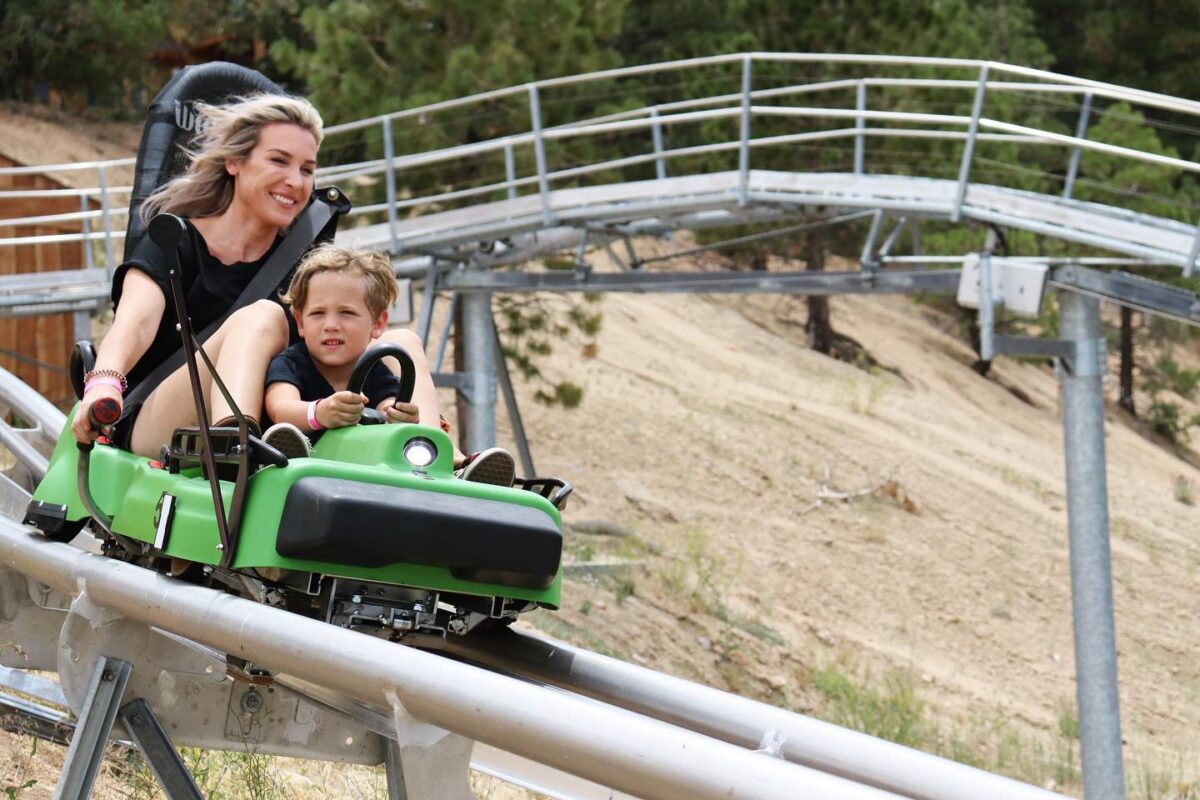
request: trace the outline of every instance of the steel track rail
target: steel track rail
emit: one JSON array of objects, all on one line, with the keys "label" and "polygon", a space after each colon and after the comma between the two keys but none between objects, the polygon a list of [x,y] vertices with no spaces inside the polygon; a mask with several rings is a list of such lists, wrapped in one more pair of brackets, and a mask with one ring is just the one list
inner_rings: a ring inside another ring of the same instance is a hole
[{"label": "steel track rail", "polygon": [[744,747],[773,749],[784,759],[918,800],[1052,800],[1061,795],[834,725],[568,645],[511,630],[446,641],[444,650],[465,660],[525,679],[561,688]]}]

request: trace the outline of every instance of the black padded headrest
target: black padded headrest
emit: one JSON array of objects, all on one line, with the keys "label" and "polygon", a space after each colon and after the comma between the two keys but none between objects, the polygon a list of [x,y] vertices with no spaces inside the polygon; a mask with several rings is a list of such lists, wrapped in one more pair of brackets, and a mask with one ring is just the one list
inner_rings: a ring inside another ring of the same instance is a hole
[{"label": "black padded headrest", "polygon": [[197,132],[194,104],[198,101],[210,104],[221,104],[235,97],[260,93],[285,94],[281,87],[256,71],[228,62],[213,62],[183,68],[171,78],[150,105],[138,152],[124,247],[124,259],[128,259],[145,233],[145,227],[139,218],[139,211],[144,200],[169,180],[183,172],[187,164],[185,149],[190,146]]}]

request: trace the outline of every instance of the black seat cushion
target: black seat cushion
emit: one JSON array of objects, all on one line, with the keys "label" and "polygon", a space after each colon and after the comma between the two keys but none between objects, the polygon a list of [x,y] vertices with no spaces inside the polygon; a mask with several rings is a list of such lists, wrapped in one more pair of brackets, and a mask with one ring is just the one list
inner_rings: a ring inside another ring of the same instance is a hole
[{"label": "black seat cushion", "polygon": [[538,589],[550,587],[559,569],[563,540],[556,522],[542,510],[512,503],[333,478],[309,476],[295,481],[286,500],[276,544],[277,552],[284,557],[366,567],[403,563],[446,567],[459,579]]}]

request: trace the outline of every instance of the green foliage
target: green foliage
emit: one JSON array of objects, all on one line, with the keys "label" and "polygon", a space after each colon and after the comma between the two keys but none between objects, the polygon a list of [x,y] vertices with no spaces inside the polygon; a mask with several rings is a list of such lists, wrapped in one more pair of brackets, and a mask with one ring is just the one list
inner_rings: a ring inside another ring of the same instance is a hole
[{"label": "green foliage", "polygon": [[1197,386],[1200,382],[1200,370],[1190,370],[1182,368],[1178,363],[1168,355],[1162,355],[1148,373],[1144,381],[1144,389],[1153,395],[1168,391],[1189,399],[1193,397]]},{"label": "green foliage", "polygon": [[[1163,217],[1189,219],[1193,212],[1180,201],[1185,200],[1191,184],[1185,184],[1176,169],[1148,163],[1109,153],[1087,150],[1081,154],[1076,198],[1117,205],[1130,209]],[[1143,113],[1132,108],[1128,103],[1120,102],[1107,107],[1088,132],[1088,139],[1154,154],[1175,158],[1180,156],[1175,149],[1162,143],[1156,130],[1148,125]]]},{"label": "green foliage", "polygon": [[93,91],[102,95],[119,93],[123,80],[137,80],[150,73],[150,52],[161,44],[165,34],[165,4],[163,0],[140,2],[136,0],[8,0],[0,6],[0,76],[0,93],[25,99],[31,97],[33,80],[42,80],[61,88]]},{"label": "green foliage", "polygon": [[1149,4],[1135,0],[1109,0],[1064,6],[1061,0],[1029,0],[1038,27],[1047,42],[1053,43],[1057,71],[1069,74],[1185,97],[1196,96],[1195,54],[1200,47],[1200,31],[1194,22],[1200,18],[1200,0],[1155,0]]},{"label": "green foliage", "polygon": [[16,800],[25,789],[31,788],[39,782],[35,779],[29,779],[18,785],[7,785],[3,787],[4,794],[7,800]]},{"label": "green foliage", "polygon": [[1059,732],[1062,737],[1069,740],[1078,740],[1080,733],[1079,721],[1074,712],[1070,710],[1064,710],[1060,715],[1058,721]]},{"label": "green foliage", "polygon": [[[272,57],[306,81],[311,98],[331,120],[347,120],[510,86],[537,79],[607,68],[620,62],[617,53],[608,45],[618,34],[626,0],[498,0],[483,6],[474,0],[446,0],[436,3],[413,3],[402,0],[337,0],[309,5],[301,14],[301,25],[312,42],[311,50],[298,41],[281,41],[272,46]],[[506,122],[527,129],[527,110],[514,110],[510,117],[474,113],[457,121],[456,131],[446,133],[458,142],[492,137]]]},{"label": "green foliage", "polygon": [[[0,786],[0,791],[3,791],[6,800],[17,800],[23,791],[31,788],[37,784],[39,780],[32,778],[24,779],[24,768],[17,776],[9,776],[15,783],[7,783],[8,779],[5,780],[5,785]],[[36,735],[31,737],[31,744],[29,758],[30,762],[36,756],[39,739]]]},{"label": "green foliage", "polygon": [[832,665],[813,674],[812,685],[825,696],[828,704],[823,710],[826,717],[836,724],[907,746],[917,746],[925,740],[923,717],[925,708],[923,703],[917,696],[910,677],[898,674],[889,675],[881,690],[852,679]]},{"label": "green foliage", "polygon": [[579,346],[585,358],[594,356],[597,346],[595,339],[602,326],[603,314],[587,310],[596,301],[596,297],[571,298],[565,310],[544,297],[503,295],[497,297],[498,324],[505,356],[524,378],[537,384],[534,395],[536,399],[549,405],[559,405],[568,409],[578,407],[583,397],[584,389],[573,381],[552,379],[544,374],[539,362],[552,353],[556,343]]},{"label": "green foliage", "polygon": [[569,409],[577,407],[582,400],[583,389],[574,383],[564,381],[555,384],[550,391],[539,389],[535,392],[535,398],[548,405],[553,405],[557,404]]},{"label": "green foliage", "polygon": [[1200,414],[1186,416],[1179,402],[1171,397],[1192,398],[1200,381],[1200,371],[1184,369],[1168,355],[1163,355],[1150,367],[1145,368],[1142,388],[1149,394],[1151,401],[1145,412],[1145,418],[1154,432],[1175,443],[1185,440],[1191,428],[1200,425]]},{"label": "green foliage", "polygon": [[1190,506],[1195,505],[1195,494],[1191,482],[1182,476],[1176,476],[1173,486],[1173,490],[1175,499],[1182,504]]},{"label": "green foliage", "polygon": [[1147,409],[1145,416],[1153,431],[1163,436],[1173,443],[1177,443],[1186,437],[1191,427],[1200,426],[1200,415],[1185,417],[1178,403],[1170,400],[1154,399]]}]

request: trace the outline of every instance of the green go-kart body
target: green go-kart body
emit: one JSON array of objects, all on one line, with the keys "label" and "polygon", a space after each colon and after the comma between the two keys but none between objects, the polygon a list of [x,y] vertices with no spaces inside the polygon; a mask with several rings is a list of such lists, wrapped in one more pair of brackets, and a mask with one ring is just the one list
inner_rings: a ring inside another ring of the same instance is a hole
[{"label": "green go-kart body", "polygon": [[[234,574],[253,575],[269,587],[311,599],[311,608],[331,621],[355,627],[369,621],[387,630],[464,633],[486,619],[510,622],[518,613],[536,607],[557,608],[560,600],[562,536],[559,510],[541,491],[470,482],[453,477],[453,446],[443,430],[413,424],[357,425],[326,431],[314,446],[311,457],[289,459],[285,466],[263,466],[248,477],[239,529],[231,557],[225,560],[211,486],[200,465],[173,441],[175,456],[159,462],[102,443],[91,450],[88,478],[92,502],[111,519],[111,533],[142,544],[143,555]],[[68,420],[50,460],[48,473],[35,492],[28,521],[52,535],[46,521],[62,520],[57,530],[71,530],[90,516],[78,488],[79,454]],[[436,451],[436,458],[419,469],[408,462],[405,448],[418,438]],[[233,503],[234,481],[219,481],[226,509]]]}]

